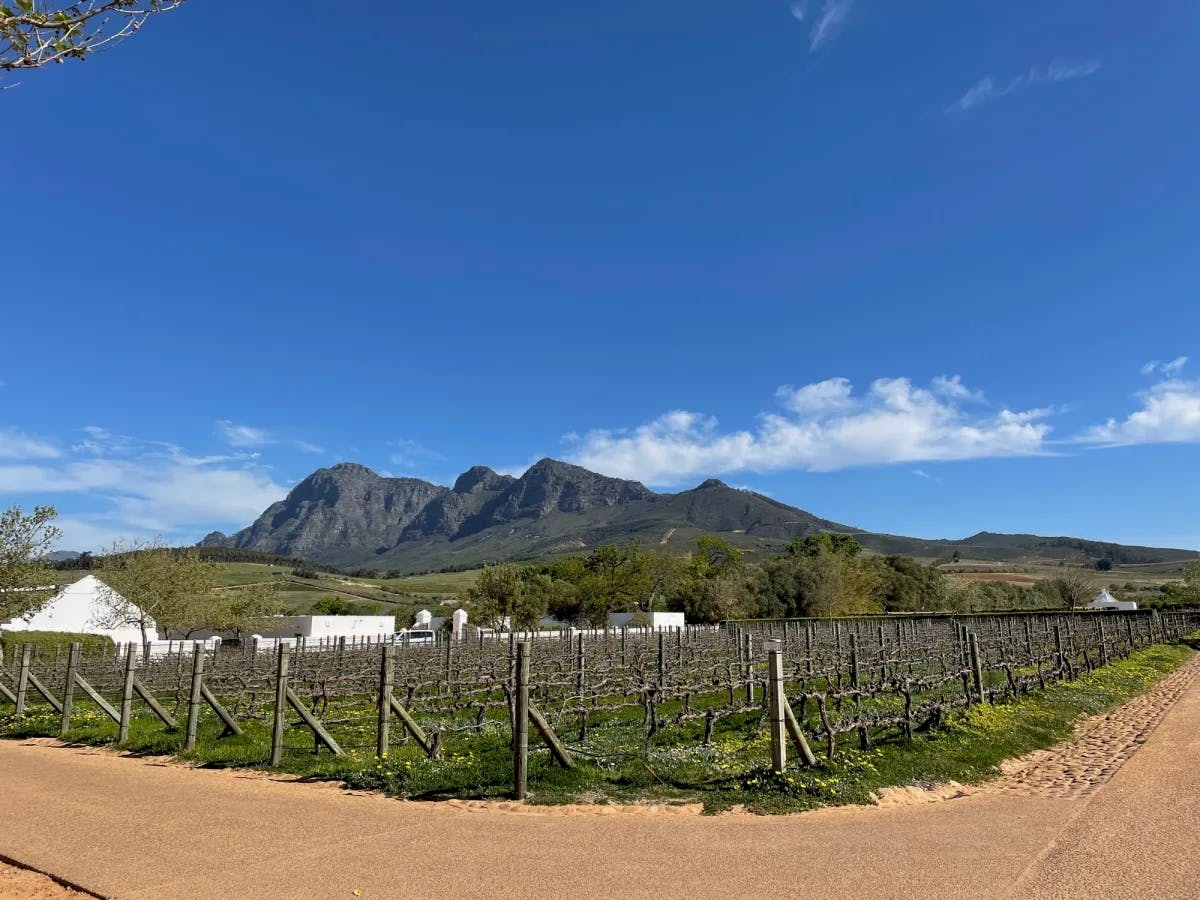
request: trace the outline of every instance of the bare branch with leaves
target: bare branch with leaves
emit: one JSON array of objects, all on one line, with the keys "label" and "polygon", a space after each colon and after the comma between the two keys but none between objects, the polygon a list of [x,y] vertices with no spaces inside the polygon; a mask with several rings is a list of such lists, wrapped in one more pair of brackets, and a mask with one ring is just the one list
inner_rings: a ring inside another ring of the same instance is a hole
[{"label": "bare branch with leaves", "polygon": [[0,72],[36,68],[71,59],[81,59],[135,34],[151,16],[180,7],[186,0],[95,0],[73,4],[39,2],[35,0],[8,0],[0,3]]}]

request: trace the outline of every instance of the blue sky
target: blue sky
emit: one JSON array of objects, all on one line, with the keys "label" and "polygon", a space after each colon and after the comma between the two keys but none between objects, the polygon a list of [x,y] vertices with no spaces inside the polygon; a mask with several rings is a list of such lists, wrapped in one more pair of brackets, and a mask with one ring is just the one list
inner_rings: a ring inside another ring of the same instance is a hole
[{"label": "blue sky", "polygon": [[976,4],[863,0],[456,4],[376,3],[342,24],[324,3],[265,1],[238,5],[196,2],[152,22],[133,40],[91,61],[5,78],[3,277],[0,281],[0,505],[56,503],[70,548],[98,547],[119,535],[187,540],[243,526],[314,468],[343,460],[447,483],[473,463],[515,472],[547,454],[672,490],[714,475],[860,528],[952,538],[988,528],[1200,548],[1200,297],[1200,132],[1194,46],[1200,12],[1188,2]]}]

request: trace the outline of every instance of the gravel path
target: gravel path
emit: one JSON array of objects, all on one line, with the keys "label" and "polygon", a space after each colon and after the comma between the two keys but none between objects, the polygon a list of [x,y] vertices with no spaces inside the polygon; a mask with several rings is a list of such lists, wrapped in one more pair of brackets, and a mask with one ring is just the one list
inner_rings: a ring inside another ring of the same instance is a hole
[{"label": "gravel path", "polygon": [[1148,691],[1109,713],[1088,719],[1078,728],[1074,738],[1048,750],[1034,753],[1006,765],[1004,775],[984,788],[989,792],[1058,797],[1085,796],[1095,791],[1112,777],[1133,755],[1200,675],[1200,655],[1196,655]]},{"label": "gravel path", "polygon": [[0,820],[0,853],[114,898],[482,897],[643,897],[655,900],[785,896],[879,898],[924,896],[986,898],[1117,897],[1196,898],[1200,877],[1200,660],[1194,657],[1181,670],[1116,712],[1090,721],[1070,743],[1014,764],[1007,775],[980,790],[950,792],[948,801],[820,810],[789,817],[699,816],[694,809],[500,808],[496,805],[409,803],[242,771],[208,771],[48,742],[0,742],[0,793],[6,804]]},{"label": "gravel path", "polygon": [[80,900],[87,896],[61,886],[46,876],[0,862],[0,900]]}]

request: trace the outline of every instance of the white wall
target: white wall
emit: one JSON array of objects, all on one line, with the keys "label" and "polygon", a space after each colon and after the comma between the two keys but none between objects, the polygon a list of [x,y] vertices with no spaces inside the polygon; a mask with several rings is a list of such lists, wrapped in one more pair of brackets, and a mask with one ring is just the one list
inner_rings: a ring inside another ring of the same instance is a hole
[{"label": "white wall", "polygon": [[609,625],[615,627],[625,627],[632,626],[635,616],[639,616],[647,620],[651,631],[681,629],[686,625],[685,614],[681,612],[654,612],[641,614],[629,613],[614,613],[609,615]]},{"label": "white wall", "polygon": [[389,636],[395,632],[395,616],[312,616],[280,616],[272,618],[270,626],[260,628],[257,632],[262,638],[293,638],[299,636],[311,639],[346,637],[360,637],[375,638]]}]

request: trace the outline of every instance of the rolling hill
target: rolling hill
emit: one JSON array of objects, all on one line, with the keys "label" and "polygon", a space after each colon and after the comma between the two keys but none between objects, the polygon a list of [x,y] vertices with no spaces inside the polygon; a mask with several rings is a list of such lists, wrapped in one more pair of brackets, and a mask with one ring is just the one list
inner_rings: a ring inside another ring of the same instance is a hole
[{"label": "rolling hill", "polygon": [[386,478],[359,464],[344,463],[315,471],[244,530],[228,536],[214,531],[200,546],[237,548],[307,559],[331,565],[415,572],[509,560],[524,560],[581,551],[600,544],[633,540],[681,552],[701,534],[718,533],[751,551],[772,552],[794,537],[825,531],[851,533],[870,551],[924,557],[950,557],[955,551],[972,559],[1001,561],[1109,558],[1114,564],[1168,562],[1196,557],[1195,551],[1126,546],[1067,537],[981,533],[961,540],[928,540],[868,532],[819,517],[752,491],[735,489],[714,478],[681,493],[656,493],[637,482],[608,477],[557,460],[541,459],[518,479],[477,466],[462,474],[451,488],[412,478]]}]

